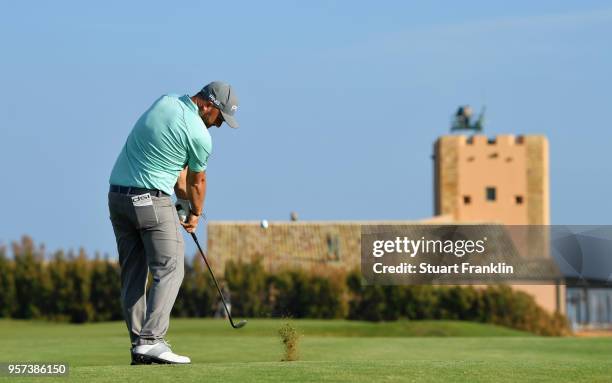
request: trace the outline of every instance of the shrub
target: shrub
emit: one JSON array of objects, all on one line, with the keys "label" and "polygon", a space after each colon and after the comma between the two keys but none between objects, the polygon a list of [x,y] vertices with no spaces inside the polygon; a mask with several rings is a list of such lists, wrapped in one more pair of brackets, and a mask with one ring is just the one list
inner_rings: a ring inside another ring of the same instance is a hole
[{"label": "shrub", "polygon": [[102,259],[96,254],[95,260],[91,261],[90,298],[94,315],[92,320],[97,321],[119,320],[123,318],[120,300],[121,289],[120,272],[120,268],[117,262],[106,259]]},{"label": "shrub", "polygon": [[480,295],[474,287],[470,286],[463,287],[457,286],[443,286],[438,288],[438,318],[443,319],[468,320],[479,320],[480,299]]},{"label": "shrub", "polygon": [[359,319],[373,321],[380,321],[384,318],[382,314],[385,308],[385,295],[381,286],[364,286],[362,280],[361,274],[355,270],[347,275],[347,283],[349,291],[349,308],[348,319]]},{"label": "shrub", "polygon": [[49,318],[57,320],[69,320],[68,307],[73,288],[68,279],[68,260],[62,251],[57,251],[52,257],[51,261],[47,263],[47,272],[50,282],[49,300],[48,307],[46,314]]},{"label": "shrub", "polygon": [[225,267],[225,280],[231,293],[232,312],[239,316],[255,317],[260,316],[263,312],[263,305],[265,294],[266,273],[264,271],[261,261],[257,259],[251,263],[228,261]]},{"label": "shrub", "polygon": [[37,318],[49,312],[48,299],[50,289],[48,277],[44,270],[44,250],[42,247],[38,249],[35,248],[32,240],[28,237],[23,237],[20,243],[13,243],[14,267],[15,299],[15,310],[12,317],[23,319]]},{"label": "shrub", "polygon": [[[347,318],[356,320],[387,321],[402,319],[444,319],[467,320],[497,324],[542,335],[563,335],[569,332],[567,320],[561,313],[551,314],[539,307],[532,296],[505,286],[491,286],[477,289],[470,286],[381,286],[365,285],[359,271],[347,273],[332,269],[324,270],[320,268],[310,271],[291,269],[280,270],[273,273],[265,271],[260,260],[252,262],[227,261],[221,286],[228,287],[233,313],[237,316],[260,317],[327,318]],[[7,258],[5,249],[0,247],[0,316],[28,319],[42,317],[79,323],[90,321],[118,320],[122,318],[120,299],[120,268],[117,262],[96,257],[91,261],[81,249],[78,255],[56,252],[46,263],[43,247],[35,247],[31,238],[23,237],[19,243],[13,243],[13,259]],[[211,278],[202,260],[196,256],[186,267],[184,279],[172,315],[186,317],[214,316],[219,299]]]},{"label": "shrub", "polygon": [[404,289],[402,315],[403,316],[409,319],[435,319],[439,317],[438,306],[439,295],[433,286],[425,285],[415,285],[413,286],[397,286],[395,287]]},{"label": "shrub", "polygon": [[185,263],[185,276],[173,309],[173,315],[181,317],[201,317],[212,316],[215,311],[215,304],[219,299],[211,277],[202,259],[196,256],[192,259],[191,264]]},{"label": "shrub", "polygon": [[330,319],[333,318],[341,318],[346,315],[345,292],[344,284],[341,279],[337,279],[322,275],[312,275],[307,279],[306,293],[310,298],[307,303],[308,303],[305,317]]},{"label": "shrub", "polygon": [[93,308],[90,299],[90,291],[91,275],[90,264],[83,250],[81,250],[78,256],[70,255],[71,262],[68,263],[67,272],[66,276],[71,287],[68,294],[67,310],[67,314],[71,322],[76,323],[83,323],[93,319]]},{"label": "shrub", "polygon": [[15,310],[15,299],[14,264],[6,256],[6,250],[4,247],[0,247],[0,318],[5,318],[10,317]]},{"label": "shrub", "polygon": [[481,310],[481,322],[492,323],[531,332],[540,335],[564,335],[570,332],[566,317],[558,313],[550,314],[538,306],[533,297],[524,292],[514,290],[507,286],[490,286],[482,291],[482,300],[483,306]]},{"label": "shrub", "polygon": [[267,312],[274,316],[283,316],[297,318],[341,318],[346,315],[345,286],[342,279],[334,278],[330,275],[310,273],[300,270],[282,270],[266,278],[268,296],[266,300]]}]

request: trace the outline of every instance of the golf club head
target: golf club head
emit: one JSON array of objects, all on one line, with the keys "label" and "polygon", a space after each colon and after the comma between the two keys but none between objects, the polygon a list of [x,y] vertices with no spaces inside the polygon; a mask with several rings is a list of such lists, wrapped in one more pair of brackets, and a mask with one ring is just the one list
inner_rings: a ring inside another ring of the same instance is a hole
[{"label": "golf club head", "polygon": [[233,328],[238,329],[244,327],[247,323],[247,321],[246,320],[242,320],[240,321],[232,327],[235,327]]}]

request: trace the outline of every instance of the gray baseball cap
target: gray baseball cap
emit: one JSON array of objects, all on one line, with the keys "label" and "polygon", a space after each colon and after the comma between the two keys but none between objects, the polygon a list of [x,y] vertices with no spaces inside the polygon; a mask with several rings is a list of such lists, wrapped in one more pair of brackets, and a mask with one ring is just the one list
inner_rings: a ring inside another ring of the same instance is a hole
[{"label": "gray baseball cap", "polygon": [[234,117],[234,115],[238,108],[238,98],[232,87],[226,83],[218,81],[213,81],[204,87],[201,91],[203,97],[211,102],[220,110],[224,120],[232,128],[238,128],[239,124]]}]

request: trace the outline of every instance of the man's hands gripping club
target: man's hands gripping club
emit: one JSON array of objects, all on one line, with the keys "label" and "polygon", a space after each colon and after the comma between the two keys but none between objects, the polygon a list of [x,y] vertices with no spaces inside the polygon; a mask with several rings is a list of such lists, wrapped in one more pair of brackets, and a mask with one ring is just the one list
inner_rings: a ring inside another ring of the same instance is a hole
[{"label": "man's hands gripping club", "polygon": [[205,172],[192,172],[186,167],[180,174],[175,187],[175,191],[177,198],[176,206],[179,216],[180,222],[184,229],[189,233],[195,233],[199,218],[202,214],[206,188],[206,176]]}]

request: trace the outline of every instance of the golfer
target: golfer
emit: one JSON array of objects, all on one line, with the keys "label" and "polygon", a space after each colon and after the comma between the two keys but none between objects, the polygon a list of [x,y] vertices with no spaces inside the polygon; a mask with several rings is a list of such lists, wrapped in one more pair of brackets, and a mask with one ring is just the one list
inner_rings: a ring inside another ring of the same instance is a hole
[{"label": "golfer", "polygon": [[[165,95],[159,98],[138,120],[128,136],[112,170],[108,198],[110,217],[116,239],[121,269],[121,302],[131,341],[132,364],[169,363],[190,364],[190,358],[174,354],[164,338],[169,326],[169,317],[184,276],[184,245],[180,226],[190,233],[195,231],[203,210],[206,187],[205,173],[212,146],[208,129],[212,126],[220,127],[224,121],[232,128],[239,127],[234,115],[238,107],[238,99],[232,87],[224,82],[211,82],[194,96]],[[174,190],[178,202],[188,214],[184,223],[180,221],[170,196]],[[149,270],[153,276],[148,296],[145,291]]]}]

